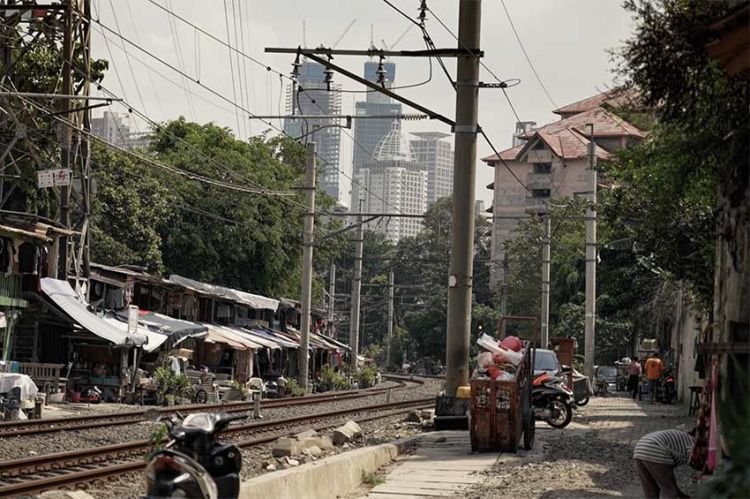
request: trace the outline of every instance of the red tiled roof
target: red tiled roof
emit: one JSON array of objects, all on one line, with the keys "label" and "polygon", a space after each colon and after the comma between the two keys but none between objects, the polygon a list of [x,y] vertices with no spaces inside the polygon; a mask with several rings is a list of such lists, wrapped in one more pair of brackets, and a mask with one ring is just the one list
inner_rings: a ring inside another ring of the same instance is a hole
[{"label": "red tiled roof", "polygon": [[645,133],[636,127],[601,107],[597,107],[564,119],[556,121],[533,130],[520,137],[525,138],[530,138],[536,132],[556,133],[562,130],[570,128],[576,128],[580,130],[586,129],[586,124],[594,124],[594,137],[619,136],[633,136],[641,138],[645,137]]},{"label": "red tiled roof", "polygon": [[626,104],[634,99],[635,95],[634,91],[627,89],[613,89],[594,96],[581,100],[554,110],[553,113],[558,114],[568,114],[585,112],[600,106],[606,103],[615,106]]},{"label": "red tiled roof", "polygon": [[[500,157],[506,161],[515,160],[519,157],[527,145],[531,143],[533,138],[539,136],[557,156],[567,159],[586,156],[588,144],[588,130],[586,125],[594,124],[594,137],[618,137],[625,136],[643,138],[647,134],[636,127],[603,108],[598,107],[546,125],[531,131],[520,137],[527,139],[526,143],[500,152]],[[601,158],[609,157],[608,152],[597,145],[597,156]],[[489,163],[496,162],[498,157],[494,154],[481,160]]]},{"label": "red tiled roof", "polygon": [[[575,129],[564,129],[554,133],[547,133],[543,131],[539,131],[526,143],[529,147],[536,142],[537,138],[545,143],[556,156],[565,159],[572,159],[586,157],[588,153],[589,141],[587,137],[583,135]],[[609,152],[596,145],[595,150],[596,156],[601,159],[605,159],[609,158]],[[518,156],[519,158],[523,156],[526,151],[525,149]]]},{"label": "red tiled roof", "polygon": [[[515,160],[518,154],[523,148],[525,144],[521,144],[519,145],[499,152],[500,156],[503,160],[510,161]],[[498,160],[497,155],[493,154],[487,157],[481,159],[487,163],[492,163]]]}]

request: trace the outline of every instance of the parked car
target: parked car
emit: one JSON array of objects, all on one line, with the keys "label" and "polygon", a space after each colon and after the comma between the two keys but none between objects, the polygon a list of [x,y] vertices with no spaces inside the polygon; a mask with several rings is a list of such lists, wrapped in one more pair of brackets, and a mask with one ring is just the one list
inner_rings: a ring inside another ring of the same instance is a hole
[{"label": "parked car", "polygon": [[560,377],[562,371],[562,367],[555,352],[551,350],[541,349],[535,349],[534,378],[541,374],[546,372],[552,376]]}]

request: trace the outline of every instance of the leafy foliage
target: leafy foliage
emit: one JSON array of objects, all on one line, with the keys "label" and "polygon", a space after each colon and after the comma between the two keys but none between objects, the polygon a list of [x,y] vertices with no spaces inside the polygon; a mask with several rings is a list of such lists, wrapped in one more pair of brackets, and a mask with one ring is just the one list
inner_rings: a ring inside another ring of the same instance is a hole
[{"label": "leafy foliage", "polygon": [[157,367],[154,372],[154,376],[157,386],[157,392],[161,400],[176,400],[184,396],[189,388],[189,381],[186,375],[182,374],[177,374],[168,367]]},{"label": "leafy foliage", "polygon": [[317,385],[320,392],[321,391],[346,390],[351,389],[351,384],[345,376],[335,371],[331,365],[327,364],[322,367]]},{"label": "leafy foliage", "polygon": [[361,370],[358,375],[358,384],[360,388],[368,388],[373,386],[376,384],[377,376],[377,372],[376,368],[368,365]]},{"label": "leafy foliage", "polygon": [[656,122],[647,139],[640,145],[619,154],[617,159],[604,167],[604,173],[616,186],[604,213],[636,240],[638,254],[650,260],[658,271],[667,271],[674,279],[689,281],[695,294],[707,309],[711,301],[715,230],[716,185],[721,177],[730,178],[731,190],[743,191],[747,182],[749,85],[746,80],[728,77],[722,68],[706,54],[705,46],[713,36],[707,27],[728,11],[732,2],[712,0],[683,1],[661,0],[650,2],[627,0],[624,6],[633,13],[636,23],[635,33],[616,54],[619,59],[618,73],[624,84],[637,90],[644,105],[652,109]]},{"label": "leafy foliage", "polygon": [[292,378],[292,379],[287,380],[287,384],[286,389],[290,393],[292,397],[299,397],[305,395],[305,390],[298,384],[297,380]]},{"label": "leafy foliage", "polygon": [[93,199],[92,222],[92,261],[113,266],[127,264],[142,266],[153,272],[160,273],[164,269],[161,244],[161,232],[166,228],[177,198],[159,177],[148,167],[131,159],[127,155],[96,146],[92,152],[92,171],[97,184],[97,194]]}]

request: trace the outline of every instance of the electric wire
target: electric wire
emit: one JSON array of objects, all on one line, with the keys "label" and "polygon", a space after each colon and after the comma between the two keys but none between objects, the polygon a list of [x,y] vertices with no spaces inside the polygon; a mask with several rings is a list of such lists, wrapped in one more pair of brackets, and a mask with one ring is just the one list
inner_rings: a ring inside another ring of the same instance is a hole
[{"label": "electric wire", "polygon": [[[143,163],[154,166],[184,177],[204,183],[213,185],[240,192],[272,196],[295,196],[294,192],[277,192],[249,187],[235,184],[231,184],[211,178],[173,166],[164,164],[154,159],[121,147],[78,127],[77,125],[58,115],[52,115],[53,111],[31,100],[21,96],[15,96],[40,111],[47,113],[52,118],[75,130],[77,132],[120,152],[132,157]],[[7,91],[7,88],[0,86],[0,88]],[[1,108],[6,114],[9,112]]]},{"label": "electric wire", "polygon": [[[181,70],[185,67],[182,55],[181,44],[179,43],[178,28],[172,17],[168,16],[168,22],[172,36],[172,40],[178,62],[178,66]],[[194,121],[197,121],[197,118],[194,105],[191,98],[190,94],[186,92],[186,99],[188,104],[188,108]],[[185,76],[183,70],[183,76],[185,87],[189,88],[188,78]],[[171,0],[164,0],[171,10],[172,8]]]},{"label": "electric wire", "polygon": [[[212,88],[202,83],[167,61],[157,56],[150,51],[138,45],[128,38],[120,34],[97,19],[93,21],[106,30],[142,52],[186,78],[190,80],[236,108],[238,108],[249,115],[255,117],[256,115],[240,105],[224,96]],[[373,196],[394,208],[400,213],[401,211],[388,203],[381,197],[374,193],[355,179],[347,174],[344,170],[337,167],[339,171],[352,181],[363,188],[366,192],[370,192]],[[260,119],[265,123],[284,135],[288,135],[284,130],[274,125],[272,122]],[[318,155],[318,157],[326,166],[328,162]],[[274,72],[281,75],[280,72],[269,69],[269,72]],[[235,50],[228,44],[224,44],[231,50]],[[153,0],[149,0],[152,4]]]},{"label": "electric wire", "polygon": [[501,5],[505,13],[517,41],[523,53],[525,58],[528,63],[538,82],[551,104],[552,104],[556,110],[558,107],[549,92],[532,62],[530,57],[523,43],[511,17],[504,0],[500,0]]},{"label": "electric wire", "polygon": [[[230,73],[232,85],[232,91],[233,99],[236,103],[237,99],[236,83],[235,81],[233,57],[232,58],[231,40],[227,7],[226,0],[223,0],[223,4],[228,46],[230,47],[228,52],[229,58]],[[240,124],[239,111],[235,106],[235,113],[238,135],[242,130]]]},{"label": "electric wire", "polygon": [[[268,72],[277,74],[280,78],[284,78],[292,81],[293,79],[284,73],[277,70],[260,60],[246,53],[244,49],[241,50],[231,46],[224,41],[182,16],[158,3],[154,0],[146,0],[150,3],[172,16],[176,19],[195,29],[200,33],[235,52],[240,56],[263,68]],[[427,80],[391,88],[391,90],[413,88],[425,85],[431,81],[432,77],[430,71],[430,76]],[[369,93],[378,92],[375,90],[358,90],[340,89],[339,92],[344,93]]]},{"label": "electric wire", "polygon": [[[133,13],[131,7],[131,2],[125,2],[128,13],[135,36],[136,41],[140,44],[142,44],[141,39]],[[162,107],[161,101],[158,97],[158,93],[153,79],[153,75],[149,72],[147,73],[149,82],[155,98],[157,106],[159,110],[161,115],[164,115],[164,111]]]},{"label": "electric wire", "polygon": [[[132,79],[136,89],[136,92],[142,107],[145,109],[145,103],[137,80],[132,65],[127,48],[123,45],[122,47],[130,73]],[[110,9],[111,9],[115,23],[116,28],[119,34],[121,31],[119,21],[115,8],[113,4],[112,0],[109,0]],[[137,132],[140,132],[140,130],[137,123],[135,123]]]},{"label": "electric wire", "polygon": [[[468,50],[468,48],[462,43],[458,37],[442,20],[433,10],[428,8],[429,11],[442,27],[458,42],[462,45],[464,49]],[[519,116],[510,98],[506,88],[501,88],[504,96],[509,106],[517,121],[522,121]],[[506,81],[499,78],[494,71],[487,66],[478,56],[479,64],[499,83],[506,83]]]},{"label": "electric wire", "polygon": [[[250,103],[246,98],[246,93],[244,90],[246,83],[243,78],[243,73],[241,69],[241,65],[240,58],[237,52],[235,52],[235,56],[240,96],[240,102],[243,106],[250,107]],[[235,4],[235,0],[231,0],[233,25],[234,37],[234,44],[239,46],[238,39],[238,31],[237,27],[238,21]],[[242,126],[244,133],[246,139],[248,135],[247,130],[248,120],[243,120]],[[232,54],[230,52],[230,59]]]},{"label": "electric wire", "polygon": [[[250,72],[250,78],[248,78],[247,63],[247,58],[243,56],[241,60],[242,62],[242,69],[245,81],[245,95],[249,108],[250,102],[250,95],[252,95],[253,109],[257,108],[257,101],[255,93],[254,76],[252,66]],[[240,37],[240,48],[243,55],[246,51],[245,46],[245,31],[244,29],[245,21],[242,10],[242,1],[238,2]],[[252,135],[252,121],[248,121],[250,135]],[[247,20],[248,27],[250,25],[249,18]],[[250,93],[248,93],[248,88],[250,89]],[[281,75],[279,80],[282,81]],[[248,41],[248,47],[250,46]]]}]

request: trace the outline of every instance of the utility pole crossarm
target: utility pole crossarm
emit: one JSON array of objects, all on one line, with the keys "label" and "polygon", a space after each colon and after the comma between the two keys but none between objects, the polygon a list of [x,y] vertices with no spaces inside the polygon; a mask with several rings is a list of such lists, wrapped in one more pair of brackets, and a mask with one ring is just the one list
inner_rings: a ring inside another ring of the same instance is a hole
[{"label": "utility pole crossarm", "polygon": [[267,47],[264,52],[268,53],[289,54],[299,54],[306,57],[321,55],[329,56],[338,55],[377,57],[457,57],[467,54],[475,58],[484,56],[484,53],[479,49],[468,50],[464,48],[444,48],[394,51],[374,48],[365,50],[343,49],[335,49],[322,47],[316,48],[299,48]]},{"label": "utility pole crossarm", "polygon": [[[417,103],[379,85],[355,74],[343,68],[332,63],[327,59],[311,53],[305,55],[310,59],[322,65],[339,73],[344,76],[394,99],[410,107],[427,115],[432,119],[438,120],[453,127],[455,126],[455,121],[441,114],[431,110]],[[288,53],[297,53],[297,49],[284,49],[292,51]],[[271,49],[266,48],[267,52]]]}]

